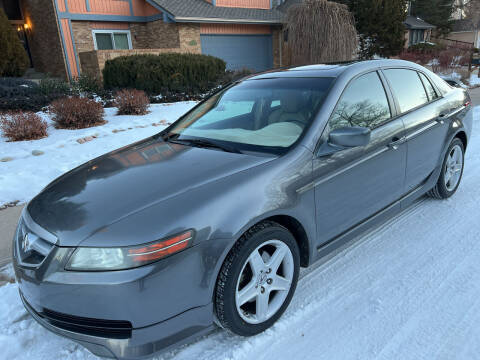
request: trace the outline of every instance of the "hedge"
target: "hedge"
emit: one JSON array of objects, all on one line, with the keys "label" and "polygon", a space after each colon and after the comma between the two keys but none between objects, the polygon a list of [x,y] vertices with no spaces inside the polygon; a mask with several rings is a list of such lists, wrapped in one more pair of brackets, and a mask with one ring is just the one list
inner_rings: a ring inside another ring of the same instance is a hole
[{"label": "hedge", "polygon": [[123,56],[107,61],[103,70],[104,88],[109,89],[134,88],[155,95],[165,93],[184,93],[193,94],[205,92],[215,87],[225,74],[226,63],[222,60],[209,55],[191,54],[167,53],[158,55],[141,55]]}]

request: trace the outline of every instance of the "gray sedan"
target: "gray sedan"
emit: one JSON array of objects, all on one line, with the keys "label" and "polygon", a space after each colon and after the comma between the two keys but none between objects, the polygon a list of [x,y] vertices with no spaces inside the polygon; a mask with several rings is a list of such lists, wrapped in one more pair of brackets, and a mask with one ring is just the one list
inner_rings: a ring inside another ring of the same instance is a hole
[{"label": "gray sedan", "polygon": [[47,329],[80,343],[98,356],[128,359],[144,357],[192,340],[218,326],[245,337],[258,334],[277,322],[295,293],[300,267],[307,267],[408,206],[424,193],[440,200],[452,196],[460,185],[473,117],[469,96],[463,89],[453,88],[427,69],[406,61],[382,60],[339,64],[305,66],[262,73],[237,82],[206,99],[161,133],[90,161],[55,180],[28,204],[22,215],[14,240],[14,265],[22,301],[31,315]]}]

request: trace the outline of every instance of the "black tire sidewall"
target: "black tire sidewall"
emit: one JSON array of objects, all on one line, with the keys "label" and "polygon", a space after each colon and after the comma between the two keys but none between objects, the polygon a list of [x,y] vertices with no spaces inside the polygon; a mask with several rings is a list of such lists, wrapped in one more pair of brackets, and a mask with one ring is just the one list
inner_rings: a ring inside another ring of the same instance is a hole
[{"label": "black tire sidewall", "polygon": [[[289,231],[281,226],[270,226],[254,234],[248,241],[244,243],[240,250],[235,257],[224,287],[224,315],[228,322],[230,331],[242,336],[251,336],[262,332],[274,324],[287,308],[295,291],[298,280],[300,256],[298,246],[294,238]],[[240,276],[243,266],[252,252],[259,246],[266,241],[275,239],[284,242],[290,249],[292,253],[294,262],[294,274],[289,292],[284,302],[281,307],[274,316],[262,323],[258,324],[250,324],[244,321],[237,312],[235,300],[235,296],[238,277]]]},{"label": "black tire sidewall", "polygon": [[[461,182],[463,175],[465,159],[465,151],[463,143],[459,138],[455,138],[450,144],[445,155],[440,174],[439,180],[437,184],[439,193],[443,198],[447,198],[452,196],[457,190]],[[455,188],[451,191],[448,190],[445,183],[444,178],[446,170],[446,166],[448,157],[452,149],[455,145],[459,145],[462,151],[462,168],[459,180]]]}]

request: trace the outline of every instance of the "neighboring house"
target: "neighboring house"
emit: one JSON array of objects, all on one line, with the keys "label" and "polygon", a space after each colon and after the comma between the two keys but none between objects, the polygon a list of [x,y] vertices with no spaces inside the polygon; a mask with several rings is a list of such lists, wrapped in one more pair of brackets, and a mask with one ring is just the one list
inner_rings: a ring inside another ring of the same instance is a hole
[{"label": "neighboring house", "polygon": [[404,23],[406,29],[405,40],[405,46],[406,48],[412,45],[423,42],[429,42],[431,37],[432,30],[436,27],[417,17],[410,15],[408,15]]},{"label": "neighboring house", "polygon": [[469,19],[460,19],[462,20],[457,20],[453,22],[452,26],[452,30],[447,37],[448,39],[471,44],[476,48],[480,48],[480,23],[476,25]]},{"label": "neighboring house", "polygon": [[106,60],[119,56],[137,53],[185,52],[214,55],[225,60],[229,69],[247,68],[257,70],[262,70],[283,65],[281,58],[283,40],[281,28],[283,14],[277,7],[284,1],[278,0],[15,0],[20,3],[34,65],[37,71],[67,78],[77,77],[82,71],[94,74],[100,74]]}]

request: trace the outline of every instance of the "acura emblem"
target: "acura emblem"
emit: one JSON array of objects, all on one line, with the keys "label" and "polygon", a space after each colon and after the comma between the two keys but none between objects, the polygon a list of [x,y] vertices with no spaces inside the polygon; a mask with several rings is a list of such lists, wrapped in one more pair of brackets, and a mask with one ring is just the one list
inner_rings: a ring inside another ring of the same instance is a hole
[{"label": "acura emblem", "polygon": [[25,253],[29,251],[31,245],[29,239],[28,234],[29,233],[25,234],[22,243],[22,248]]}]

